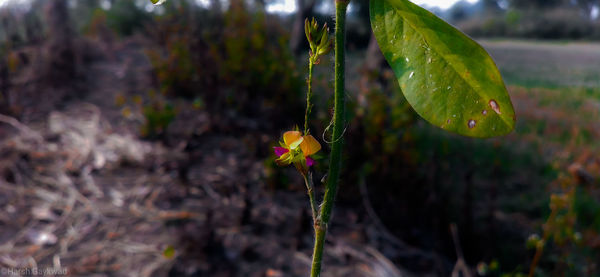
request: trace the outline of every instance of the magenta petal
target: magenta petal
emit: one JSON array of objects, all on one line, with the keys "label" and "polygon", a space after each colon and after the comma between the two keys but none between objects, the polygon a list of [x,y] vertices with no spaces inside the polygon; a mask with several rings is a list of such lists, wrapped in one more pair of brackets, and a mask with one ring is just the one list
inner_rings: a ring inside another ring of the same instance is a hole
[{"label": "magenta petal", "polygon": [[306,163],[307,167],[310,167],[315,164],[315,160],[309,157],[306,157]]},{"label": "magenta petal", "polygon": [[274,147],[274,151],[277,156],[279,157],[288,152],[289,152],[289,150],[283,147]]}]

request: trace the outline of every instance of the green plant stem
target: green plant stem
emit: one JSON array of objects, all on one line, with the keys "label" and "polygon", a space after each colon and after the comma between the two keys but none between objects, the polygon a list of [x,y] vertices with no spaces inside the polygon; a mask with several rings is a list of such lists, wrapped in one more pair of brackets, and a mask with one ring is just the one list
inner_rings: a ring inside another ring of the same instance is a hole
[{"label": "green plant stem", "polygon": [[311,103],[312,93],[312,84],[313,66],[314,66],[312,57],[309,57],[309,68],[308,83],[308,87],[306,103],[305,121],[304,124],[304,135],[308,135],[308,127],[309,117],[312,107]]},{"label": "green plant stem", "polygon": [[335,43],[335,90],[332,145],[328,175],[323,202],[321,206],[320,215],[315,225],[315,241],[311,272],[311,277],[318,277],[321,271],[321,267],[323,250],[327,229],[336,195],[341,166],[341,161],[343,141],[342,137],[345,129],[345,54],[344,50],[345,42],[345,30],[346,12],[349,0],[335,0],[336,12]]},{"label": "green plant stem", "polygon": [[302,174],[306,185],[312,212],[313,222],[313,224],[316,224],[318,215],[317,205],[315,200],[314,193],[314,187],[313,183],[312,174],[308,172],[308,178],[306,175]]}]

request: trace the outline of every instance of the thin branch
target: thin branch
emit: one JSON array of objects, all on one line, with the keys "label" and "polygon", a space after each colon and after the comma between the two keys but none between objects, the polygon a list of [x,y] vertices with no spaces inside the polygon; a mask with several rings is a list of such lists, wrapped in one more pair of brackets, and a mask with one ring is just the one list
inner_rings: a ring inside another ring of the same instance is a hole
[{"label": "thin branch", "polygon": [[316,228],[316,224],[318,223],[319,212],[317,208],[317,205],[316,200],[314,194],[314,184],[313,180],[312,173],[308,172],[308,177],[305,175],[303,175],[304,179],[307,189],[307,194],[308,194],[312,212],[313,223],[313,227]]}]

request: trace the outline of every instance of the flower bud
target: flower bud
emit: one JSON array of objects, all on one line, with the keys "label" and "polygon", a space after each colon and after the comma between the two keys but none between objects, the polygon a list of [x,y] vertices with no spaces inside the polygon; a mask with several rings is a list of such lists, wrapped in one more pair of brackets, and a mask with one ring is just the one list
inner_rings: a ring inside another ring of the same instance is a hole
[{"label": "flower bud", "polygon": [[329,39],[329,29],[326,22],[320,29],[317,22],[314,18],[309,22],[308,17],[305,21],[305,33],[310,46],[310,61],[314,64],[318,64],[317,61],[319,61],[319,56],[328,54],[331,50],[332,46],[332,43]]}]

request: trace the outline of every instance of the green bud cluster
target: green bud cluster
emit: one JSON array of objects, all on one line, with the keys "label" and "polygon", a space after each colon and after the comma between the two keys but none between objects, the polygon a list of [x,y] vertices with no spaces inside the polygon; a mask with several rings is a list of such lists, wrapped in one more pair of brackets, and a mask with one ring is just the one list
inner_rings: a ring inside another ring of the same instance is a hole
[{"label": "green bud cluster", "polygon": [[307,17],[305,20],[305,33],[311,49],[310,54],[311,59],[310,59],[313,64],[318,64],[320,56],[328,54],[332,48],[332,42],[329,38],[329,29],[326,22],[320,29],[318,24],[314,18],[310,22]]}]

